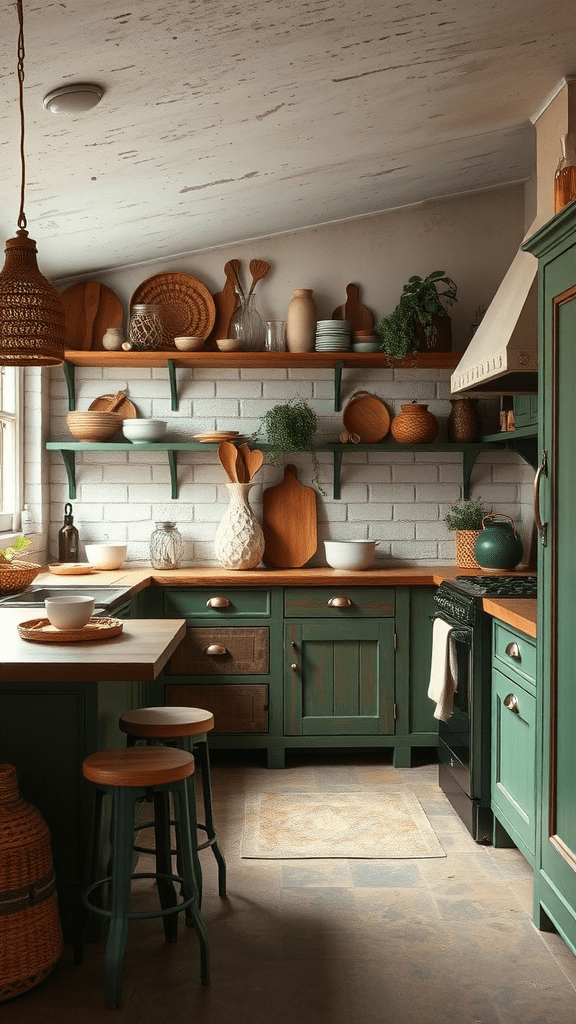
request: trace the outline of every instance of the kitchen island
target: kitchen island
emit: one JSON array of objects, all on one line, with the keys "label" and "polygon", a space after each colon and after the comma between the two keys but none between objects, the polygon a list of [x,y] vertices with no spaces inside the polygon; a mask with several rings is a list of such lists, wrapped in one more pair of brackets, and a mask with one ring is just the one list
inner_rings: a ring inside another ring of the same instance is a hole
[{"label": "kitchen island", "polygon": [[116,725],[121,712],[145,703],[145,687],[156,678],[186,633],[183,619],[151,620],[126,619],[122,633],[108,640],[64,643],[41,643],[24,640],[18,635],[17,623],[35,618],[30,609],[0,609],[2,645],[0,660],[0,761],[16,766],[21,795],[40,810],[50,829],[54,863],[63,920],[76,908],[85,879],[88,844],[89,793],[81,772],[82,758],[99,749],[125,746],[125,738]]}]

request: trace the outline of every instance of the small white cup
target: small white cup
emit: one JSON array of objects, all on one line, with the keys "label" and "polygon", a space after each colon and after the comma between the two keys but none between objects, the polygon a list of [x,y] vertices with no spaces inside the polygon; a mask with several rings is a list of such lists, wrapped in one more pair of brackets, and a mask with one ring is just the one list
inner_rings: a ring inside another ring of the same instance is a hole
[{"label": "small white cup", "polygon": [[62,630],[83,628],[89,621],[93,614],[95,601],[93,596],[75,595],[63,595],[45,599],[46,614],[51,624],[57,629]]}]

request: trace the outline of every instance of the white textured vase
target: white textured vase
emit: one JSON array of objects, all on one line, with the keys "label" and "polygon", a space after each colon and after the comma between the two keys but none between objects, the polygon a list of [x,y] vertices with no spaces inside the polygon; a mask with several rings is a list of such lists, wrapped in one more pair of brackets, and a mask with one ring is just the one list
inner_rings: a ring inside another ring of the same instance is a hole
[{"label": "white textured vase", "polygon": [[249,505],[247,498],[252,483],[227,483],[230,499],[229,506],[216,531],[215,540],[215,553],[220,564],[226,569],[239,570],[255,568],[260,562],[263,556],[265,543],[262,530]]},{"label": "white textured vase", "polygon": [[315,301],[312,297],[313,293],[312,289],[294,289],[293,297],[288,306],[286,325],[286,344],[288,351],[299,352],[313,351],[315,347],[315,336],[317,321],[317,313]]}]

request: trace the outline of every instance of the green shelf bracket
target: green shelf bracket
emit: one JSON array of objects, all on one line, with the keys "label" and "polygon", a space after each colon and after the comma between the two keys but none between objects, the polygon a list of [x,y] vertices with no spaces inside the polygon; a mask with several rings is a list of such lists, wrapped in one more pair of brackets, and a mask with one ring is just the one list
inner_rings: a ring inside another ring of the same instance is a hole
[{"label": "green shelf bracket", "polygon": [[342,458],[342,451],[335,450],[333,453],[333,496],[334,500],[339,500],[341,496],[340,481],[340,474]]},{"label": "green shelf bracket", "polygon": [[337,360],[334,367],[334,411],[336,412],[340,411],[341,405],[341,385],[343,366],[343,360]]},{"label": "green shelf bracket", "polygon": [[167,452],[170,472],[171,486],[171,495],[172,499],[178,499],[177,466],[177,451],[169,449]]},{"label": "green shelf bracket", "polygon": [[462,467],[463,471],[462,490],[462,499],[467,501],[470,497],[470,482],[474,466],[479,454],[482,449],[478,448],[476,449],[465,449],[462,453]]},{"label": "green shelf bracket", "polygon": [[68,392],[68,407],[69,411],[75,411],[76,407],[75,390],[75,368],[73,364],[66,361],[64,361],[63,366],[64,375]]},{"label": "green shelf bracket", "polygon": [[75,451],[62,449],[60,452],[66,472],[68,481],[69,497],[70,501],[76,499],[76,487],[75,464]]},{"label": "green shelf bracket", "polygon": [[527,437],[508,441],[506,443],[506,448],[514,451],[536,471],[540,463],[538,451],[538,441],[537,437]]},{"label": "green shelf bracket", "polygon": [[171,401],[171,411],[178,411],[179,406],[176,369],[174,360],[168,359],[167,364],[169,378]]}]

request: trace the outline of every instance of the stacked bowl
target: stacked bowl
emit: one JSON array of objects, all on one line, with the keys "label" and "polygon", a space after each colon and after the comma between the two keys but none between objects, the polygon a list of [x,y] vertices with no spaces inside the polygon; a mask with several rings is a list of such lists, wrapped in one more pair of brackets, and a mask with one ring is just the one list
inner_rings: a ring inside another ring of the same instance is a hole
[{"label": "stacked bowl", "polygon": [[105,442],[111,439],[122,427],[123,419],[121,414],[95,410],[80,411],[76,410],[68,412],[67,419],[67,426],[73,436],[82,443],[92,443]]},{"label": "stacked bowl", "polygon": [[350,346],[350,326],[347,320],[321,320],[317,322],[316,331],[315,350],[320,352],[323,351],[348,351]]}]

